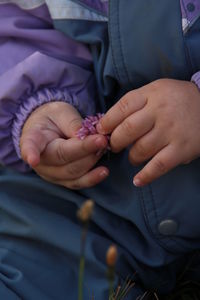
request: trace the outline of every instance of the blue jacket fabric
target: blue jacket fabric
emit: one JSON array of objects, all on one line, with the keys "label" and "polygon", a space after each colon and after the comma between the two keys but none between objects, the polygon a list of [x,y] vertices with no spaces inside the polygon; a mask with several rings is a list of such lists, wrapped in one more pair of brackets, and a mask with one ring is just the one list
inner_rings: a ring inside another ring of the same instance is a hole
[{"label": "blue jacket fabric", "polygon": [[[200,160],[198,159],[187,165],[178,167],[146,187],[137,188],[132,185],[132,177],[139,169],[129,164],[128,150],[118,154],[103,157],[103,163],[109,166],[110,175],[104,182],[93,188],[76,191],[69,190],[47,183],[33,173],[27,176],[2,167],[0,176],[0,299],[12,300],[19,299],[37,300],[64,299],[77,300],[77,286],[80,238],[81,227],[76,218],[76,211],[85,199],[92,198],[95,202],[95,212],[92,218],[86,244],[86,266],[84,292],[84,299],[90,299],[93,292],[97,300],[107,299],[108,290],[106,278],[105,252],[110,244],[114,243],[118,246],[119,254],[116,270],[117,277],[122,279],[131,276],[138,282],[132,290],[128,299],[134,299],[149,288],[165,294],[173,288],[177,277],[200,246]],[[105,111],[125,93],[130,90],[162,77],[190,80],[192,74],[200,69],[200,59],[198,53],[200,40],[198,27],[200,21],[196,22],[184,37],[182,32],[179,0],[158,1],[154,0],[143,1],[139,0],[110,0],[109,23],[100,21],[95,23],[85,20],[54,20],[55,27],[74,39],[89,44],[93,55],[95,71],[101,103],[101,109]],[[200,267],[197,260],[195,264],[195,271],[189,279],[200,279]],[[154,13],[148,14],[149,9]],[[159,26],[162,19],[163,26]]]}]

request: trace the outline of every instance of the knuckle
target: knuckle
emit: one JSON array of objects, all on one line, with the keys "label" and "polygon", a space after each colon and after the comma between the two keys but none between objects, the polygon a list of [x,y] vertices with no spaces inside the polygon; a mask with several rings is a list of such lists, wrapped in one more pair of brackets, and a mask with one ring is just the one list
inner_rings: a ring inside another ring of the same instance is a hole
[{"label": "knuckle", "polygon": [[95,146],[95,143],[93,139],[93,135],[87,137],[82,141],[81,146],[81,151],[84,153],[88,153],[90,152],[90,148],[93,146]]},{"label": "knuckle", "polygon": [[148,158],[148,154],[146,149],[144,145],[139,143],[132,147],[129,153],[129,161],[134,165],[135,163],[135,165],[139,164],[143,162]]},{"label": "knuckle", "polygon": [[122,124],[123,131],[125,132],[126,136],[132,136],[133,132],[133,128],[132,123],[130,119],[126,119]]},{"label": "knuckle", "polygon": [[68,182],[68,188],[75,190],[79,190],[85,188],[89,188],[97,184],[97,180],[96,179],[92,177],[88,177],[86,181],[86,177],[83,181],[83,178],[81,178]]},{"label": "knuckle", "polygon": [[120,143],[121,139],[120,138],[117,134],[113,134],[111,137],[110,141],[110,145],[112,150],[112,152],[116,153],[120,151],[121,147],[120,148]]},{"label": "knuckle", "polygon": [[93,186],[97,184],[98,182],[96,177],[92,176],[93,177],[89,177],[87,181],[86,186],[88,188]]},{"label": "knuckle", "polygon": [[78,176],[80,172],[79,167],[74,163],[70,164],[67,166],[67,175],[68,177],[73,179],[78,177]]},{"label": "knuckle", "polygon": [[66,153],[64,153],[64,150],[62,145],[60,143],[57,148],[57,157],[60,162],[66,163],[67,161],[66,157],[67,157]]},{"label": "knuckle", "polygon": [[135,164],[137,164],[137,160],[132,150],[130,150],[128,158],[130,163],[134,165]]},{"label": "knuckle", "polygon": [[68,182],[65,183],[64,186],[70,189],[74,190],[78,190],[82,188],[83,188],[77,179],[76,181]]},{"label": "knuckle", "polygon": [[46,171],[42,167],[40,168],[34,168],[34,171],[42,178],[47,181],[52,183],[56,183],[59,179],[59,177],[56,177],[55,173],[54,175]]},{"label": "knuckle", "polygon": [[76,132],[74,131],[78,130],[78,127],[79,129],[81,125],[80,118],[78,117],[73,119],[69,122],[68,127],[70,128],[68,129],[72,132]]},{"label": "knuckle", "polygon": [[144,158],[142,157],[146,157],[147,152],[146,147],[142,142],[138,142],[135,146],[135,152],[136,152],[138,156]]},{"label": "knuckle", "polygon": [[123,97],[123,98],[119,100],[118,105],[119,103],[119,109],[122,114],[126,114],[129,110],[129,104],[128,97]]},{"label": "knuckle", "polygon": [[154,162],[155,167],[158,172],[163,174],[167,172],[167,167],[166,163],[162,160],[160,159],[156,159]]}]

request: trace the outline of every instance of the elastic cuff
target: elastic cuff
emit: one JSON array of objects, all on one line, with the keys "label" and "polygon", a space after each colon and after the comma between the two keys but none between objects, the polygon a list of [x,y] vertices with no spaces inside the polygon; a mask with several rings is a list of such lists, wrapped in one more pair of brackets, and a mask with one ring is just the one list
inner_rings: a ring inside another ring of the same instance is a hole
[{"label": "elastic cuff", "polygon": [[191,81],[195,83],[200,91],[200,71],[196,73],[191,77]]},{"label": "elastic cuff", "polygon": [[21,134],[24,124],[32,112],[37,108],[42,105],[46,103],[58,101],[66,102],[75,106],[77,106],[73,102],[72,96],[67,93],[67,89],[66,88],[58,90],[54,88],[44,88],[43,90],[39,90],[37,93],[23,101],[19,108],[18,112],[15,114],[15,118],[13,122],[12,131],[12,137],[14,146],[17,154],[20,159],[21,159],[20,147],[20,140]]}]

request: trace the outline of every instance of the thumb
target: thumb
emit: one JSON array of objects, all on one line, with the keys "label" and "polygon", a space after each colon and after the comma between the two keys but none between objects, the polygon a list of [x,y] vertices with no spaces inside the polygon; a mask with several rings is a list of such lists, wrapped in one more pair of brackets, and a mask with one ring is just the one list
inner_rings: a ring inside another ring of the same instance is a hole
[{"label": "thumb", "polygon": [[81,128],[82,124],[82,118],[78,111],[72,105],[65,103],[64,104],[62,107],[62,110],[58,113],[51,116],[51,118],[53,121],[65,136],[69,138],[76,137],[76,135],[77,131]]},{"label": "thumb", "polygon": [[20,146],[22,159],[32,167],[36,167],[40,162],[40,156],[41,154],[44,150],[48,142],[45,136],[41,131],[32,129],[33,130],[28,130],[23,134],[22,135],[20,142]]}]

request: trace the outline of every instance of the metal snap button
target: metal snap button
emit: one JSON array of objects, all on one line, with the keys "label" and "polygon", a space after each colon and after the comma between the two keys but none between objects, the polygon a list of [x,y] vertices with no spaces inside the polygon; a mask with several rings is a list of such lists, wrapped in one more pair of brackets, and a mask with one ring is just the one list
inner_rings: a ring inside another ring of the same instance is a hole
[{"label": "metal snap button", "polygon": [[193,12],[195,9],[195,5],[191,2],[187,4],[187,9],[189,12]]},{"label": "metal snap button", "polygon": [[167,219],[162,221],[161,221],[159,225],[158,224],[158,229],[161,234],[164,235],[172,235],[176,233],[178,229],[178,225],[177,222],[171,219]]}]

